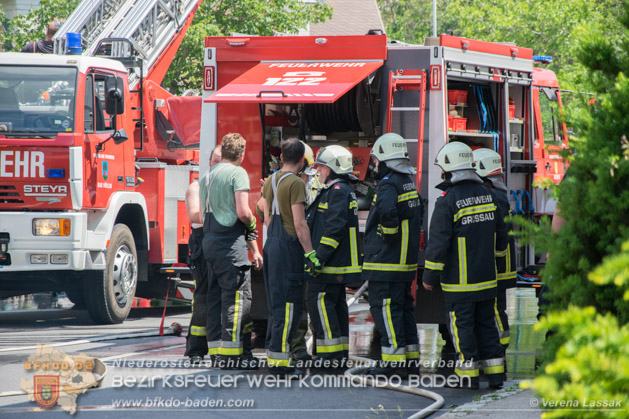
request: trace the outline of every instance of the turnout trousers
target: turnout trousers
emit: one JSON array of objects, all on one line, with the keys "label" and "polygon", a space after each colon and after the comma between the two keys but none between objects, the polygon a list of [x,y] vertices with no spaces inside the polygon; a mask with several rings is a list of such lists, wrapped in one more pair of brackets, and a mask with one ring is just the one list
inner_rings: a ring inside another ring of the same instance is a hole
[{"label": "turnout trousers", "polygon": [[306,303],[315,335],[317,355],[324,359],[340,359],[348,357],[349,349],[349,317],[346,299],[346,289],[345,284],[328,283],[314,279],[308,281],[306,295]]},{"label": "turnout trousers", "polygon": [[498,331],[495,324],[495,298],[476,302],[446,302],[450,332],[458,356],[455,366],[455,373],[460,377],[467,376],[473,378],[479,376],[479,367],[483,368],[485,374],[491,381],[492,377],[503,378],[504,368],[503,350],[499,341]]},{"label": "turnout trousers", "polygon": [[251,344],[249,335],[251,326],[250,312],[251,304],[251,265],[248,256],[243,231],[243,227],[239,221],[232,227],[224,227],[217,222],[212,213],[208,213],[205,218],[204,229],[203,248],[208,265],[209,274],[207,300],[207,338],[210,355],[221,355],[228,360],[232,357],[239,357],[243,355],[243,350],[249,350]]},{"label": "turnout trousers", "polygon": [[495,305],[495,324],[499,334],[500,343],[503,348],[503,357],[504,357],[510,341],[510,330],[506,308],[507,302],[506,289],[499,289],[497,291],[497,295]]},{"label": "turnout trousers", "polygon": [[279,215],[272,215],[263,250],[264,263],[263,269],[269,312],[266,342],[268,365],[272,367],[285,367],[291,365],[291,340],[300,322],[303,310],[304,262],[303,249],[297,238],[292,238],[285,230]]},{"label": "turnout trousers", "polygon": [[189,327],[189,331],[186,340],[186,347],[185,356],[191,357],[196,356],[204,356],[208,354],[208,346],[206,334],[207,310],[208,270],[202,247],[203,233],[203,228],[193,228],[189,238],[188,246],[189,250],[188,263],[194,282],[195,286],[192,303],[192,314]]},{"label": "turnout trousers", "polygon": [[414,302],[411,292],[411,282],[374,281],[370,280],[368,285],[370,309],[373,320],[381,336],[381,359],[384,366],[394,363],[410,365],[419,361],[419,342],[414,311]]}]

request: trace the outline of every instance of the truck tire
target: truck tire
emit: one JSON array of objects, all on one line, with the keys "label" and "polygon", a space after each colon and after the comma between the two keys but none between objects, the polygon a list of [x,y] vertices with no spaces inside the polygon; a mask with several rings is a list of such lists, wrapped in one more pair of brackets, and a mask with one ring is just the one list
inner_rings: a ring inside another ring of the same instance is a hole
[{"label": "truck tire", "polygon": [[115,324],[123,322],[129,314],[136,290],[138,277],[137,254],[133,235],[127,226],[123,224],[115,224],[109,246],[106,252],[106,266],[104,271],[93,271],[84,280],[84,287],[87,309],[94,322],[101,324]]}]

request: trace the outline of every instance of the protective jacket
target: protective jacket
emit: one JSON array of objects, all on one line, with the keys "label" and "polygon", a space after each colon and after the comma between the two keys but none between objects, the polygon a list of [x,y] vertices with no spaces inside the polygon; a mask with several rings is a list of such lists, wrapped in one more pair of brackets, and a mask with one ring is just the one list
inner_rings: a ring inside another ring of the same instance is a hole
[{"label": "protective jacket", "polygon": [[423,281],[431,286],[441,282],[445,298],[449,302],[493,300],[496,296],[497,279],[495,258],[506,255],[507,241],[507,232],[502,215],[497,206],[497,200],[493,190],[478,181],[466,180],[453,184],[446,182],[437,187],[445,190],[441,197],[437,199],[431,220]]},{"label": "protective jacket", "polygon": [[[506,256],[497,258],[496,262],[497,272],[497,284],[499,289],[506,289],[515,287],[517,278],[515,256],[515,238],[509,235]],[[506,189],[502,189],[499,185],[494,184],[493,188],[496,198],[496,203],[502,214],[503,219],[510,215],[510,206],[507,194]]]},{"label": "protective jacket", "polygon": [[364,238],[364,256],[362,280],[385,281],[398,281],[402,282],[411,281],[415,278],[417,267],[421,224],[423,217],[423,203],[411,176],[393,171],[387,168],[380,175],[382,177],[378,185],[367,220]]},{"label": "protective jacket", "polygon": [[323,188],[317,198],[308,209],[307,222],[311,232],[312,243],[317,257],[323,265],[321,275],[316,279],[331,283],[348,283],[360,280],[361,266],[361,255],[358,238],[358,207],[356,197],[347,181],[343,179],[336,179]]}]

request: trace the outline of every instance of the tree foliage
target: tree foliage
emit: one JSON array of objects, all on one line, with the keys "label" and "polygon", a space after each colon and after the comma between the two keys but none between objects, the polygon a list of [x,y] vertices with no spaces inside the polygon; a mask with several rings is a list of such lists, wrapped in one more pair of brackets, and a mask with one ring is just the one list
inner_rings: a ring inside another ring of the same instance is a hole
[{"label": "tree foliage", "polygon": [[[171,66],[162,85],[175,93],[180,93],[187,89],[200,89],[202,85],[203,57],[204,40],[206,36],[217,36],[238,33],[254,35],[273,35],[277,33],[294,34],[307,27],[308,23],[319,23],[332,16],[332,10],[330,6],[322,4],[307,4],[300,0],[207,0],[201,4]],[[5,51],[18,51],[28,42],[43,38],[48,23],[56,18],[68,18],[80,0],[42,0],[39,8],[31,10],[27,15],[18,15],[11,19],[2,20],[5,28],[2,41]]]},{"label": "tree foliage", "polygon": [[29,42],[45,38],[46,30],[50,22],[56,19],[65,19],[70,15],[80,0],[41,0],[39,8],[31,9],[27,15],[17,15],[12,19],[8,19],[4,16],[0,17],[4,28],[2,35],[2,43],[4,51],[19,51]]},{"label": "tree foliage", "polygon": [[[607,24],[621,13],[623,1],[619,0],[479,0],[437,0],[437,35],[451,30],[454,35],[495,42],[513,42],[519,46],[532,48],[536,55],[553,55],[553,62],[548,68],[556,72],[564,85],[569,84],[578,87],[585,74],[579,64],[579,59],[575,50],[575,37],[593,22],[601,22],[600,29],[607,37],[614,38],[618,33],[618,26]],[[432,35],[432,2],[421,0],[378,0],[389,38],[411,43],[423,43],[424,38]]]},{"label": "tree foliage", "polygon": [[294,34],[307,27],[308,23],[319,23],[332,16],[332,10],[330,6],[319,4],[307,4],[299,0],[219,0],[214,2],[206,1],[202,3],[166,76],[163,85],[175,93],[190,89],[199,89],[202,85],[202,77],[204,38],[208,36],[216,36],[229,35],[236,33],[265,36],[270,36],[276,33]]}]

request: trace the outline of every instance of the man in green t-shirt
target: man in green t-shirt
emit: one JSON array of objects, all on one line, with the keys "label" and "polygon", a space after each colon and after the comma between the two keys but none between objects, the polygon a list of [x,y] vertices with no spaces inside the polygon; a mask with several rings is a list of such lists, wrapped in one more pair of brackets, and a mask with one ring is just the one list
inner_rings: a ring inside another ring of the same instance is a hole
[{"label": "man in green t-shirt", "polygon": [[303,311],[304,255],[309,264],[316,267],[320,265],[313,251],[308,227],[305,220],[305,211],[306,193],[303,182],[298,175],[304,164],[304,145],[297,138],[290,138],[282,142],[281,147],[282,170],[273,174],[264,184],[263,195],[265,201],[267,234],[263,252],[265,261],[263,270],[269,308],[269,318],[267,334],[267,360],[271,372],[281,374],[304,373],[293,369],[291,365],[291,354],[290,343],[293,335],[298,326]]},{"label": "man in green t-shirt", "polygon": [[200,186],[201,210],[204,214],[203,239],[203,252],[208,263],[209,276],[207,297],[208,303],[207,340],[210,355],[220,355],[220,366],[225,369],[248,369],[257,368],[257,361],[250,353],[244,353],[243,336],[251,324],[249,312],[251,305],[251,265],[246,248],[252,250],[255,268],[260,269],[262,265],[262,258],[256,244],[257,233],[255,216],[251,211],[248,201],[249,189],[249,178],[245,170],[240,166],[244,159],[246,140],[239,134],[227,134],[223,139],[221,148],[222,154],[221,162],[212,167],[208,175],[203,177]]}]

